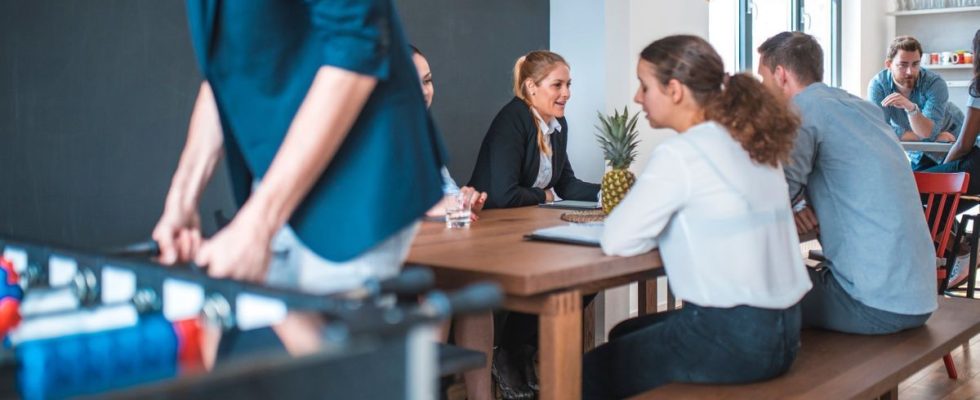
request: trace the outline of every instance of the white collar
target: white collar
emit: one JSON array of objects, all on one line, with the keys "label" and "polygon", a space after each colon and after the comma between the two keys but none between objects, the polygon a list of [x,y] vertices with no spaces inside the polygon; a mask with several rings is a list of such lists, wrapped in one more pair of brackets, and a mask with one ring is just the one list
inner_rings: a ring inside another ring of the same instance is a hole
[{"label": "white collar", "polygon": [[533,114],[533,115],[541,130],[545,135],[550,135],[556,131],[561,132],[561,126],[555,117],[550,123],[546,123],[540,115],[533,106],[528,108],[530,108]]}]

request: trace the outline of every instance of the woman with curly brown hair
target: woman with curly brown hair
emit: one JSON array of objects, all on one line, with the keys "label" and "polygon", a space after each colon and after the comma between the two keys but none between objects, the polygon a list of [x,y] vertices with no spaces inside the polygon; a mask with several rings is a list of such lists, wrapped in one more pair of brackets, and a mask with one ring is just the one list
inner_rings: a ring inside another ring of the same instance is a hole
[{"label": "woman with curly brown hair", "polygon": [[609,342],[586,355],[584,361],[584,399],[624,398],[672,381],[707,383],[734,383],[764,380],[784,373],[794,361],[798,347],[801,315],[798,303],[811,286],[799,253],[798,240],[781,165],[788,159],[800,120],[750,74],[726,75],[721,58],[705,40],[694,36],[672,36],[657,40],[644,49],[636,71],[641,84],[634,100],[641,104],[652,127],[673,129],[680,134],[660,144],[629,194],[607,218],[601,243],[604,253],[628,257],[659,247],[673,292],[686,303],[682,310],[630,319],[611,330]]}]

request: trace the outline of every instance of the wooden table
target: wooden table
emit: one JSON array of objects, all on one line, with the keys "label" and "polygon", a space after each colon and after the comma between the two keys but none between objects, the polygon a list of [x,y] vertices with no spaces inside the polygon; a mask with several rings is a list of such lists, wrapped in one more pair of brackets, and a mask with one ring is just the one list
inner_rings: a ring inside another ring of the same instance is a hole
[{"label": "wooden table", "polygon": [[902,141],[901,144],[904,150],[909,151],[939,152],[948,153],[954,143],[949,142],[930,142],[908,141]]},{"label": "wooden table", "polygon": [[480,219],[468,229],[446,229],[444,223],[424,222],[410,252],[407,263],[429,266],[435,273],[439,288],[453,288],[480,281],[491,281],[500,284],[505,294],[505,309],[539,315],[539,361],[540,399],[579,399],[581,395],[582,340],[582,295],[633,282],[640,282],[640,313],[654,311],[656,304],[655,279],[662,274],[662,262],[657,251],[633,257],[613,257],[602,255],[600,248],[523,240],[523,236],[536,229],[563,224],[559,217],[565,210],[546,209],[533,206],[513,209],[487,210],[480,214]]}]

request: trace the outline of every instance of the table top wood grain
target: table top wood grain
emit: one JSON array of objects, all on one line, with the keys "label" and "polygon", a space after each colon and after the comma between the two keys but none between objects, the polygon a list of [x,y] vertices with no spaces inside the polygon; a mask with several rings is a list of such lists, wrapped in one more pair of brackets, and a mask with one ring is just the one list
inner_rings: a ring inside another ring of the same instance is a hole
[{"label": "table top wood grain", "polygon": [[662,262],[657,251],[631,257],[605,256],[598,247],[592,247],[525,240],[524,236],[537,229],[563,224],[560,215],[568,210],[548,209],[532,206],[509,209],[483,210],[479,220],[466,229],[448,229],[441,222],[424,222],[412,246],[407,263],[427,266],[434,269],[439,287],[458,287],[469,283],[488,280],[498,283],[507,295],[530,296],[567,288],[584,286],[592,283],[661,268]]}]

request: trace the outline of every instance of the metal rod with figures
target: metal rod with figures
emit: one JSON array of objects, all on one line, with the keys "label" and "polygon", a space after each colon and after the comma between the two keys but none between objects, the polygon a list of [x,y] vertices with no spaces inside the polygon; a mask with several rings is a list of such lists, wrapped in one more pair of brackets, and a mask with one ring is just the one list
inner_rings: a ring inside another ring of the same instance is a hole
[{"label": "metal rod with figures", "polygon": [[[26,399],[57,398],[92,395],[121,397],[170,396],[185,398],[231,395],[242,397],[305,397],[312,393],[335,393],[342,398],[432,398],[438,375],[432,329],[454,313],[485,311],[499,305],[503,297],[497,286],[478,283],[450,295],[431,290],[434,278],[429,270],[417,267],[407,268],[394,278],[368,281],[359,289],[328,295],[316,295],[207,276],[201,268],[192,265],[165,267],[148,260],[157,250],[155,243],[147,242],[108,251],[92,252],[0,237],[0,332],[6,347],[0,353],[0,388],[0,397],[18,395]],[[236,360],[209,372],[202,367],[201,338],[203,328],[221,329],[223,337],[276,325],[294,311],[319,313],[327,323],[322,333],[323,349],[314,355],[294,358],[282,352],[257,359]],[[341,372],[358,363],[383,365],[387,373],[355,379]],[[387,301],[394,295],[420,296],[421,301],[402,303]],[[299,391],[291,382],[297,377],[316,377],[302,386],[309,392]],[[257,385],[265,390],[249,390]]]}]

